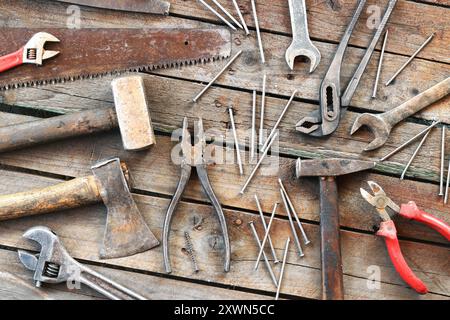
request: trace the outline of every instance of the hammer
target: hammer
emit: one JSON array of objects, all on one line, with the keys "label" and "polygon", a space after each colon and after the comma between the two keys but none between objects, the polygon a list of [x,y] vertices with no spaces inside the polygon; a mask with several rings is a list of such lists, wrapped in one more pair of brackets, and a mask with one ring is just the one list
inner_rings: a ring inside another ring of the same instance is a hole
[{"label": "hammer", "polygon": [[92,168],[93,175],[74,179],[44,188],[13,194],[0,196],[0,220],[6,220],[67,209],[103,202],[107,209],[107,218],[103,242],[99,255],[101,259],[115,258],[128,256],[151,249],[159,244],[159,242],[144,221],[132,197],[129,187],[129,173],[126,165],[116,158],[96,163]]},{"label": "hammer", "polygon": [[340,238],[339,229],[340,231],[338,200],[338,192],[335,177],[372,168],[376,165],[376,162],[357,160],[335,159],[336,158],[326,159],[301,160],[300,157],[296,163],[296,174],[297,178],[308,176],[316,176],[320,178],[320,221],[321,243],[321,259],[322,281],[322,296],[324,300],[344,300],[344,290]]},{"label": "hammer", "polygon": [[102,108],[74,113],[2,127],[0,129],[0,152],[11,150],[70,137],[74,137],[92,133],[110,130],[117,127],[120,129],[124,150],[139,150],[147,148],[156,143],[146,99],[143,80],[141,76],[133,75],[112,80],[112,89],[114,97],[115,107]]}]

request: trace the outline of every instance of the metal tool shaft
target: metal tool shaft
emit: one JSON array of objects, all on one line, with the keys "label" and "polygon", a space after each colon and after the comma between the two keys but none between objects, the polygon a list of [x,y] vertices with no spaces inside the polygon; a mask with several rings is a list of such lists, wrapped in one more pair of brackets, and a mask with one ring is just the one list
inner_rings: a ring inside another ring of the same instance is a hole
[{"label": "metal tool shaft", "polygon": [[279,295],[281,290],[281,286],[284,275],[285,267],[289,250],[290,238],[288,237],[286,241],[285,249],[284,252],[282,265],[278,282],[277,292],[276,293],[275,300],[277,300],[279,299]]},{"label": "metal tool shaft", "polygon": [[203,0],[197,0],[200,2],[209,10],[221,20],[232,29],[236,31],[237,30],[235,26],[233,25],[219,13],[213,8]]},{"label": "metal tool shaft", "polygon": [[280,187],[280,192],[281,196],[288,218],[292,234],[293,234],[295,243],[297,247],[300,258],[301,257],[305,256],[304,255],[295,227],[290,210],[289,206],[288,206],[286,198],[281,188]]},{"label": "metal tool shaft", "polygon": [[254,270],[257,270],[261,256],[264,250],[264,247],[268,238],[270,231],[271,226],[278,206],[278,203],[275,203],[273,209],[268,225],[263,239],[259,253],[255,263]]},{"label": "metal tool shaft", "polygon": [[239,168],[240,175],[243,175],[244,173],[243,168],[240,151],[239,143],[236,130],[233,113],[232,107],[228,108],[233,135],[236,152],[237,160]]},{"label": "metal tool shaft", "polygon": [[256,135],[256,92],[257,91],[253,90],[252,99],[252,111],[251,128],[251,132],[250,151],[250,157],[251,161],[253,161],[255,157],[255,153]]},{"label": "metal tool shaft", "polygon": [[386,87],[387,86],[393,82],[396,78],[410,63],[422,50],[433,38],[435,34],[434,33],[430,35],[430,36],[416,51],[400,68],[392,77],[393,78],[389,79],[386,83]]},{"label": "metal tool shaft", "polygon": [[[263,250],[263,256],[265,263],[266,266],[270,276],[275,286],[278,287],[277,279],[276,278],[274,274],[270,264],[268,260],[267,256]],[[263,249],[262,248],[260,240],[253,222],[250,222],[249,225],[251,229],[255,239],[258,245],[259,250]]]},{"label": "metal tool shaft", "polygon": [[255,166],[251,173],[247,179],[244,185],[240,191],[240,194],[243,194],[247,187],[253,177],[264,159],[271,147],[271,146],[276,139],[278,135],[278,133],[276,133],[273,137],[268,146],[264,151],[262,155],[259,159],[257,164]]},{"label": "metal tool shaft", "polygon": [[239,56],[242,52],[242,50],[240,50],[236,55],[231,58],[231,59],[219,72],[201,91],[198,95],[194,97],[193,102],[197,102],[197,101],[206,91],[223,73]]},{"label": "metal tool shaft", "polygon": [[[258,196],[255,194],[254,196],[255,200],[258,210],[261,220],[261,222],[263,226],[265,231],[267,230],[267,225],[264,216],[263,212]],[[279,261],[276,255],[276,252],[273,245],[271,238],[269,234],[268,239],[269,245],[271,249],[272,255],[274,259],[274,262],[275,264],[279,262]]]},{"label": "metal tool shaft", "polygon": [[442,128],[441,145],[441,157],[440,176],[440,186],[439,195],[442,196],[444,195],[444,172],[445,152],[445,135],[446,127],[444,124]]},{"label": "metal tool shaft", "polygon": [[431,130],[429,130],[422,139],[405,167],[401,175],[400,179],[403,180],[406,173],[412,162],[415,158],[417,154],[421,148],[423,144],[424,143],[431,132]]},{"label": "metal tool shaft", "polygon": [[265,138],[264,131],[264,122],[265,108],[265,104],[266,84],[266,75],[265,72],[263,76],[262,89],[261,103],[260,118],[259,138],[259,144],[260,146],[263,145],[264,139]]},{"label": "metal tool shaft", "polygon": [[405,147],[419,138],[424,134],[440,123],[440,121],[434,121],[433,124],[428,127],[410,139],[394,150],[382,158],[381,157],[380,162],[384,161],[401,150]]},{"label": "metal tool shaft", "polygon": [[260,31],[258,18],[257,16],[255,0],[251,0],[251,3],[254,21],[257,35],[257,38],[260,54],[262,64],[265,64],[265,58]]},{"label": "metal tool shaft", "polygon": [[212,0],[214,4],[216,4],[221,10],[224,13],[240,28],[243,29],[243,27],[228,11],[216,0]]},{"label": "metal tool shaft", "polygon": [[372,97],[372,98],[376,98],[378,88],[379,80],[381,72],[382,64],[384,59],[384,55],[388,37],[389,31],[390,30],[386,30],[386,31],[382,47],[380,55],[380,57],[378,65],[376,77],[373,90]]}]

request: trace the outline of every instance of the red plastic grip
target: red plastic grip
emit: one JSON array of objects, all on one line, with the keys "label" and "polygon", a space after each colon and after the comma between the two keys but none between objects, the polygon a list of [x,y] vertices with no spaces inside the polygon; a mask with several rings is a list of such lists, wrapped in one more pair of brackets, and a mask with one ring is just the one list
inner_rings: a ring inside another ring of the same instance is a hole
[{"label": "red plastic grip", "polygon": [[450,226],[441,220],[419,209],[414,201],[411,201],[406,204],[401,204],[400,215],[408,219],[412,219],[425,224],[432,228],[441,234],[450,242]]},{"label": "red plastic grip", "polygon": [[17,51],[7,55],[0,57],[0,72],[1,72],[5,71],[22,64],[23,62],[23,54],[24,48],[22,48]]},{"label": "red plastic grip", "polygon": [[381,222],[380,229],[377,233],[377,235],[384,237],[388,252],[393,263],[395,268],[403,280],[412,288],[417,292],[421,294],[426,294],[428,290],[424,283],[417,277],[409,267],[404,258],[400,248],[397,236],[397,232],[393,221],[392,220],[388,221]]}]

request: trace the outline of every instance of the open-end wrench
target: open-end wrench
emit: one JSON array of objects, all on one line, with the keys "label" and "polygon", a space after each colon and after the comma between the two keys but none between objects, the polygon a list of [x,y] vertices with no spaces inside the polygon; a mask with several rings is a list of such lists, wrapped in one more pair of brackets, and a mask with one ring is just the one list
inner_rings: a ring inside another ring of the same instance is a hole
[{"label": "open-end wrench", "polygon": [[53,57],[60,53],[57,51],[45,50],[44,46],[46,42],[59,42],[59,39],[48,33],[44,32],[39,32],[34,35],[27,43],[26,45],[15,52],[4,56],[0,57],[0,72],[2,72],[22,64],[26,63],[30,63],[38,65],[42,65],[42,61]]},{"label": "open-end wrench", "polygon": [[22,237],[37,242],[41,247],[40,253],[36,254],[21,250],[18,251],[20,261],[28,269],[34,271],[34,279],[38,288],[43,282],[47,283],[78,282],[88,286],[105,296],[114,300],[146,300],[146,298],[115,282],[79,263],[71,257],[63,246],[55,233],[46,227],[40,226],[29,228]]},{"label": "open-end wrench", "polygon": [[307,15],[305,0],[289,0],[289,5],[290,15],[293,37],[292,43],[288,48],[285,55],[287,63],[292,71],[294,68],[294,62],[296,57],[303,56],[307,57],[310,61],[311,64],[310,69],[310,74],[316,69],[320,62],[321,58],[320,52],[310,39],[308,28]]},{"label": "open-end wrench", "polygon": [[391,130],[396,124],[419,111],[433,103],[447,96],[450,92],[450,77],[428,89],[420,94],[405,102],[399,106],[389,111],[379,114],[374,114],[364,113],[357,117],[351,130],[351,134],[355,133],[361,126],[365,125],[371,130],[375,137],[373,141],[367,145],[364,151],[368,151],[376,149],[382,146],[387,140]]}]

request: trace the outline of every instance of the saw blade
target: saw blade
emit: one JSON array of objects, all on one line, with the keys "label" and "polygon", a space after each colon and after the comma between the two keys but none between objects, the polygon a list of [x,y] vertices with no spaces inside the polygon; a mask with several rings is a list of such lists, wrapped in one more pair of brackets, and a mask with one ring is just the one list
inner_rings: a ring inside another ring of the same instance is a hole
[{"label": "saw blade", "polygon": [[124,11],[135,12],[149,13],[167,15],[169,14],[170,3],[160,0],[129,0],[125,1],[109,0],[56,0],[56,1],[84,6]]},{"label": "saw blade", "polygon": [[[174,67],[207,62],[229,57],[231,52],[231,35],[228,29],[93,29],[81,29],[50,28],[38,30],[50,33],[59,39],[61,43],[50,43],[46,45],[46,50],[56,50],[61,51],[59,55],[44,62],[42,66],[27,64],[0,73],[0,89],[4,89],[89,78],[131,71],[148,71],[160,68]],[[0,56],[5,55],[23,46],[37,30],[21,28],[8,28],[0,31]]]}]

